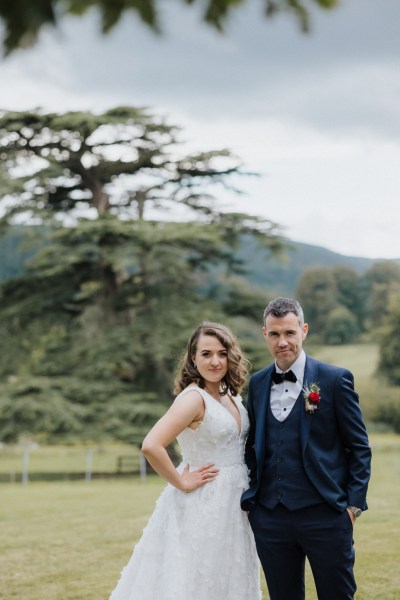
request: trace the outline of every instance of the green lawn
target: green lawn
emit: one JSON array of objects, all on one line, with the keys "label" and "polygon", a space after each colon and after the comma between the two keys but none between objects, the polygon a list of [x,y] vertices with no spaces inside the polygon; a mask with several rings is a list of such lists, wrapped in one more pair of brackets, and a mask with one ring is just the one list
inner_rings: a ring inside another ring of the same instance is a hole
[{"label": "green lawn", "polygon": [[[156,477],[149,477],[145,484],[136,479],[83,482],[31,483],[26,486],[17,483],[1,485],[0,521],[1,541],[0,600],[96,600],[107,599],[119,576],[120,571],[130,556],[133,544],[138,539],[164,483]],[[400,552],[400,436],[373,435],[371,439],[373,450],[373,475],[369,497],[370,509],[358,521],[355,531],[356,555],[356,572],[359,590],[356,596],[357,600],[398,600],[400,596],[400,575],[398,567]],[[307,585],[308,589],[307,600],[316,600],[316,595],[308,573]]]},{"label": "green lawn", "polygon": [[323,346],[309,349],[309,353],[317,359],[333,364],[347,368],[353,372],[355,379],[355,385],[360,397],[360,402],[366,419],[371,426],[376,413],[380,407],[393,402],[400,402],[400,387],[391,386],[377,376],[377,367],[379,359],[379,347],[375,344],[367,343],[361,344],[351,344],[343,346]]}]

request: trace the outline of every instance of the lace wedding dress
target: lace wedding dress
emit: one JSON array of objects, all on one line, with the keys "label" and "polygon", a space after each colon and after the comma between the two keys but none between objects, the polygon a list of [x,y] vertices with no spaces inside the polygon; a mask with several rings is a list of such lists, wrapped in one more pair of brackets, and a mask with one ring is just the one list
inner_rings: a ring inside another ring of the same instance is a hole
[{"label": "lace wedding dress", "polygon": [[186,463],[193,469],[211,462],[221,469],[215,480],[186,495],[169,483],[157,501],[155,509],[129,562],[123,570],[119,581],[109,600],[259,600],[261,596],[259,577],[259,563],[251,530],[247,516],[240,508],[240,498],[243,491],[248,485],[247,469],[244,463],[244,443],[249,424],[247,413],[238,396],[234,399],[241,416],[241,431],[232,415],[216,400],[204,390],[196,388],[202,395],[205,405],[205,414],[202,422],[196,430],[186,428],[177,438],[182,451],[182,462],[178,469],[181,473]]}]

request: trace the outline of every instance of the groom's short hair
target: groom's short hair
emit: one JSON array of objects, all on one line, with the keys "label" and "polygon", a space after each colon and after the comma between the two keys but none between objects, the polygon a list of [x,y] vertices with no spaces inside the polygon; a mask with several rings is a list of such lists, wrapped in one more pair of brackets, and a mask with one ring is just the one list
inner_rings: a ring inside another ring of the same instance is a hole
[{"label": "groom's short hair", "polygon": [[263,316],[263,321],[265,326],[266,319],[270,314],[278,318],[286,316],[289,313],[294,313],[298,318],[300,326],[304,325],[304,315],[303,310],[301,306],[298,301],[292,298],[280,297],[271,301],[267,306],[264,311]]}]

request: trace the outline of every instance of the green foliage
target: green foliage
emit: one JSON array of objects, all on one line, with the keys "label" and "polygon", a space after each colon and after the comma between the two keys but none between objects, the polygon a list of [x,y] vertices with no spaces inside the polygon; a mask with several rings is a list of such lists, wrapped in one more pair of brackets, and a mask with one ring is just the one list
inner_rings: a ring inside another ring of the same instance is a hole
[{"label": "green foliage", "polygon": [[13,227],[12,229],[8,229],[7,235],[0,237],[0,281],[4,281],[20,274],[23,272],[23,266],[25,262],[33,253],[33,251],[26,248],[21,248],[21,244],[24,232],[24,228]]},{"label": "green foliage", "polygon": [[[45,114],[35,111],[3,114],[0,123],[1,152],[8,169],[8,179],[14,190],[12,197],[3,197],[3,224],[24,217],[42,224],[28,229],[37,234],[39,250],[24,265],[25,272],[0,286],[0,368],[6,383],[1,393],[7,422],[0,423],[0,433],[7,441],[25,433],[50,439],[112,437],[123,440],[141,437],[170,402],[173,369],[191,331],[204,319],[222,320],[239,312],[225,299],[226,312],[206,281],[212,268],[223,298],[229,298],[232,274],[243,269],[234,252],[244,234],[251,234],[273,251],[282,246],[273,224],[243,213],[222,213],[213,194],[232,173],[239,173],[239,162],[226,150],[206,152],[178,158],[174,149],[176,128],[138,108],[118,107],[98,116],[88,113]],[[176,203],[186,210],[187,222],[145,221],[147,206],[159,207],[169,212]],[[248,312],[249,300],[241,290],[241,307]],[[15,166],[24,165],[27,175],[16,177]]]},{"label": "green foliage", "polygon": [[377,408],[374,419],[376,422],[385,424],[388,428],[388,430],[400,434],[400,398],[395,402],[390,403],[384,405]]},{"label": "green foliage", "polygon": [[8,384],[3,385],[0,400],[0,435],[2,440],[6,442],[16,442],[20,436],[26,434],[40,436],[44,433],[52,437],[82,433],[82,425],[84,414],[80,406],[68,402],[63,395],[61,390],[44,383],[39,383],[31,378],[23,381],[15,379]]},{"label": "green foliage", "polygon": [[[305,268],[320,266],[327,268],[338,266],[351,267],[360,277],[374,264],[375,260],[361,257],[349,257],[333,252],[321,247],[284,240],[284,245],[276,252],[276,245],[278,238],[264,235],[260,247],[260,239],[251,234],[245,234],[240,236],[232,258],[235,269],[242,266],[243,275],[248,282],[260,289],[267,290],[272,297],[280,295],[293,296],[300,278]],[[0,280],[19,275],[24,272],[23,263],[29,258],[36,254],[45,240],[45,233],[43,229],[39,236],[36,227],[23,227],[13,226],[7,228],[3,237],[0,237]],[[363,299],[369,292],[362,277],[360,294]],[[208,269],[208,273],[213,277],[215,272],[214,268]],[[12,238],[11,244],[7,238]]]},{"label": "green foliage", "polygon": [[[262,319],[263,311],[266,305],[272,298],[263,289],[250,285],[243,277],[233,277],[220,283],[220,296],[223,310],[226,315],[233,316],[242,316],[256,323],[262,324]],[[218,293],[216,287],[212,290],[214,295]]]},{"label": "green foliage", "polygon": [[[227,250],[211,226],[197,227],[193,224],[150,223],[146,222],[122,223],[113,218],[81,223],[82,228],[58,229],[45,247],[27,266],[27,275],[7,282],[2,287],[0,301],[0,360],[3,377],[9,378],[0,393],[4,418],[0,423],[0,440],[14,441],[24,433],[46,440],[111,438],[129,441],[141,437],[171,401],[172,373],[189,334],[202,319],[226,320],[243,311],[248,320],[260,317],[251,311],[251,294],[242,290],[229,300],[228,284],[235,288],[228,278],[224,284],[225,308],[213,294],[202,289],[203,269]],[[242,305],[235,307],[234,301],[240,299]],[[109,243],[103,246],[101,242],[106,237]]]},{"label": "green foliage", "polygon": [[310,324],[310,333],[315,333],[320,336],[324,334],[326,318],[330,311],[334,309],[337,304],[337,293],[333,269],[327,269],[316,267],[314,268],[306,269],[299,281],[296,296],[300,302],[303,308],[306,320]]},{"label": "green foliage", "polygon": [[367,312],[371,327],[379,328],[382,325],[389,314],[390,308],[390,297],[400,297],[400,265],[391,260],[375,262],[366,272],[363,281],[368,299]]},{"label": "green foliage", "polygon": [[[0,0],[0,17],[3,21],[5,26],[4,49],[7,54],[17,48],[30,45],[36,41],[39,33],[44,26],[56,25],[61,17],[67,14],[79,16],[85,13],[94,7],[100,10],[103,34],[109,32],[120,20],[127,11],[134,11],[144,23],[156,32],[160,32],[159,15],[159,8],[162,4],[161,0],[126,0],[120,3],[113,0],[43,0],[34,3],[27,0],[16,0],[12,2]],[[283,12],[290,13],[294,15],[303,31],[308,31],[310,23],[310,0],[264,0],[266,17],[271,17]],[[245,0],[207,0],[203,8],[202,19],[211,26],[221,31],[231,12],[243,4]],[[338,4],[338,0],[314,0],[313,3],[324,9],[334,8]],[[200,4],[200,0],[181,0],[187,4]]]},{"label": "green foliage", "polygon": [[335,282],[337,300],[340,306],[346,307],[352,318],[355,322],[353,327],[351,327],[353,336],[363,329],[366,316],[366,303],[365,292],[362,279],[359,275],[353,268],[340,265],[333,268],[333,275]]},{"label": "green foliage", "polygon": [[356,317],[346,306],[341,306],[337,306],[328,313],[326,320],[324,336],[327,343],[332,344],[344,344],[353,342],[359,332],[359,329]]},{"label": "green foliage", "polygon": [[59,442],[80,439],[85,440],[117,439],[132,443],[140,443],[151,426],[165,410],[166,401],[159,402],[156,394],[149,392],[136,392],[132,383],[121,383],[117,379],[91,380],[78,377],[20,377],[12,376],[3,384],[0,394],[0,440],[9,443],[18,441],[21,437],[28,436],[38,441]]},{"label": "green foliage", "polygon": [[[296,294],[303,307],[306,319],[310,325],[310,331],[318,340],[330,343],[348,343],[355,340],[358,334],[364,331],[379,331],[384,328],[381,346],[381,362],[384,370],[385,362],[388,358],[388,364],[393,365],[395,339],[397,335],[396,309],[400,296],[400,266],[394,261],[379,261],[372,264],[363,275],[358,274],[354,269],[348,266],[338,266],[330,268],[320,267],[305,269],[299,281]],[[392,374],[392,381],[400,384],[400,378]],[[390,366],[387,370],[392,373],[396,370]]]},{"label": "green foliage", "polygon": [[353,268],[345,266],[337,266],[330,268],[317,267],[306,269],[299,281],[297,292],[297,296],[303,308],[306,319],[310,326],[310,332],[323,342],[336,344],[353,342],[358,333],[364,329],[367,299],[363,287],[363,280]]},{"label": "green foliage", "polygon": [[[27,265],[28,275],[5,283],[0,300],[3,334],[0,344],[12,344],[13,352],[3,359],[3,372],[9,374],[30,372],[46,376],[70,374],[77,371],[86,377],[111,377],[120,372],[120,378],[134,380],[144,386],[148,380],[165,392],[171,367],[169,354],[178,352],[175,344],[183,342],[181,331],[199,321],[196,281],[203,268],[202,260],[207,263],[225,252],[224,245],[213,238],[214,230],[203,227],[196,229],[194,225],[163,223],[123,223],[112,217],[83,223],[81,228],[58,229],[49,244]],[[202,298],[203,310],[206,311],[207,300]]]},{"label": "green foliage", "polygon": [[[128,220],[145,218],[145,209],[162,207],[167,212],[179,205],[189,213],[195,210],[207,223],[221,218],[220,211],[214,209],[215,199],[212,192],[234,174],[240,174],[240,162],[226,149],[212,151],[177,157],[176,145],[178,128],[167,123],[145,110],[134,107],[118,107],[97,115],[89,112],[45,113],[39,110],[20,112],[3,112],[0,118],[0,158],[7,166],[7,174],[3,175],[8,194],[0,198],[0,207],[4,213],[3,221],[12,222],[15,217],[35,217],[35,221],[46,222],[55,217],[59,220],[68,213],[69,221],[89,212],[94,216],[112,214]],[[21,177],[21,168],[27,173]]]},{"label": "green foliage", "polygon": [[384,375],[388,382],[394,385],[400,386],[400,363],[399,359],[400,353],[400,305],[399,301],[400,297],[398,293],[393,293],[379,338],[380,353],[379,366],[379,372]]}]

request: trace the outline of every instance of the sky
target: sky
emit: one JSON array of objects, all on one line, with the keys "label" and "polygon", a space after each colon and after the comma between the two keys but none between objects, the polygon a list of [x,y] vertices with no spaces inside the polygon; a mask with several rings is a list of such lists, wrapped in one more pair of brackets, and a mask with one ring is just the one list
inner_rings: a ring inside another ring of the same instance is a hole
[{"label": "sky", "polygon": [[65,18],[57,29],[44,30],[37,45],[27,50],[19,50],[0,61],[0,109],[22,110],[40,107],[49,111],[82,110],[100,111],[119,105],[145,106],[182,128],[181,137],[188,151],[230,148],[243,162],[245,170],[257,172],[260,177],[242,178],[238,183],[245,195],[225,195],[223,200],[228,209],[249,212],[279,224],[283,235],[293,240],[325,247],[345,255],[375,258],[400,258],[400,35],[400,2],[396,0],[343,0],[339,8],[328,12],[313,8],[311,33],[303,34],[290,14],[266,20],[262,12],[263,0],[251,0],[230,15],[223,36],[201,22],[198,6],[188,7],[180,0],[160,0],[163,35],[156,35],[133,15],[126,15],[108,36],[101,36],[98,14],[94,11],[81,18]]}]

